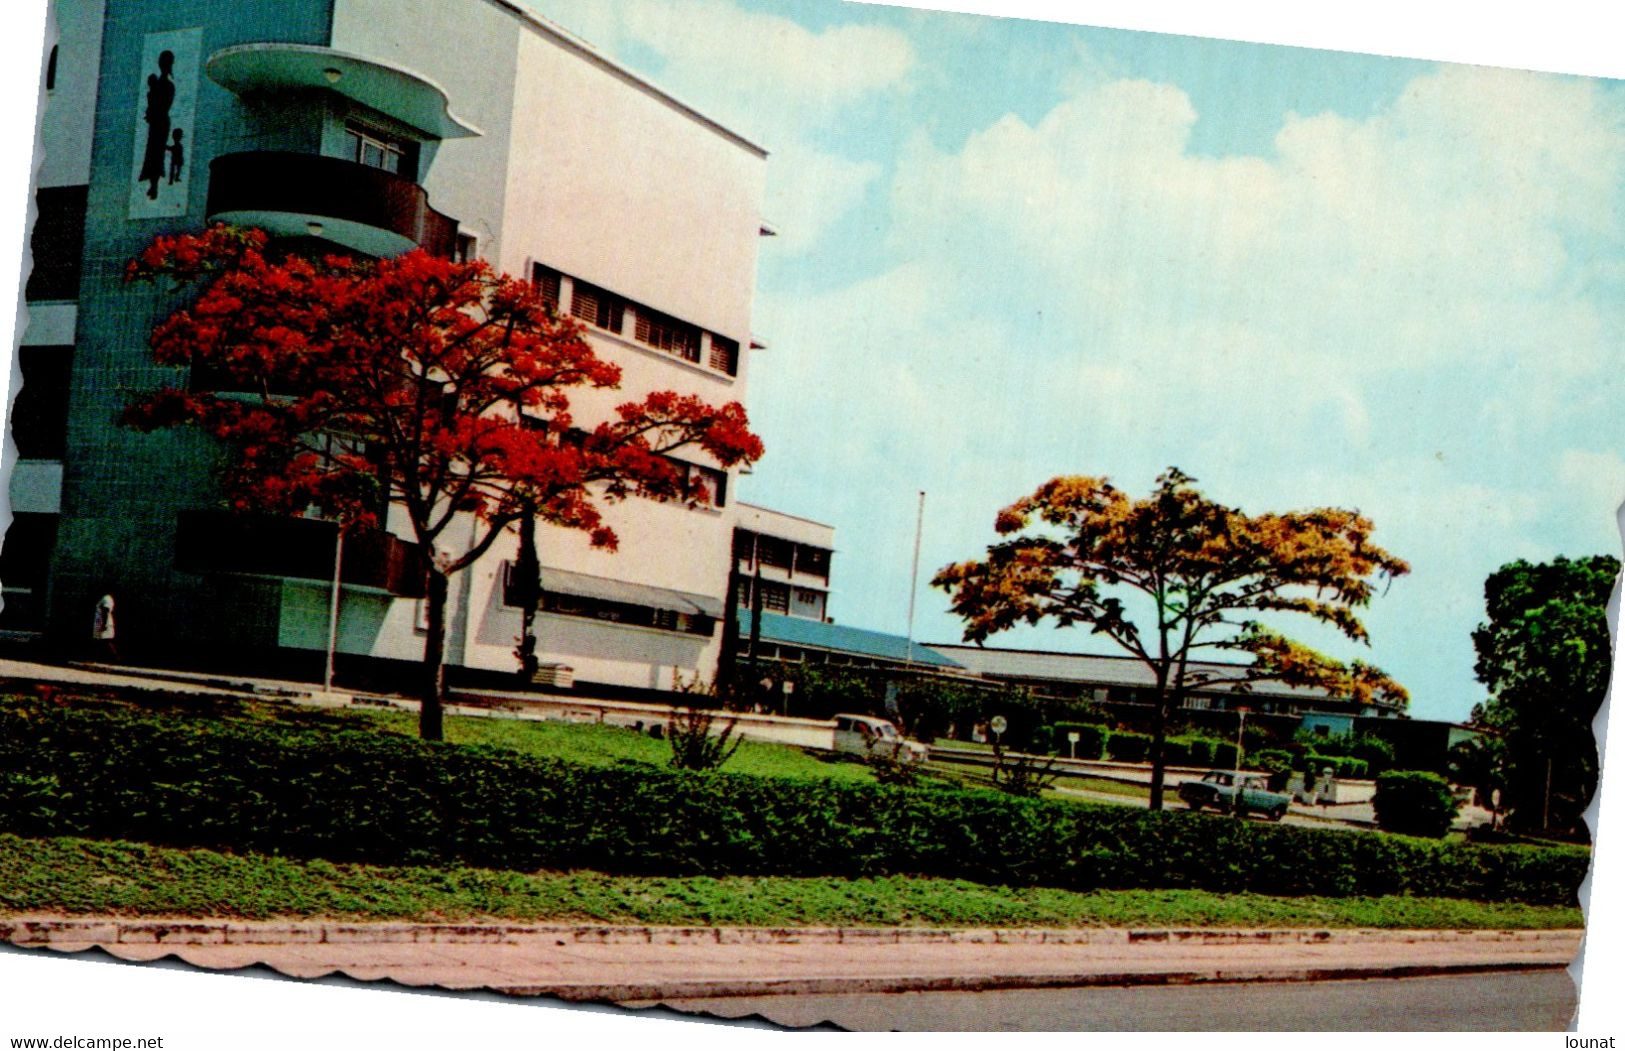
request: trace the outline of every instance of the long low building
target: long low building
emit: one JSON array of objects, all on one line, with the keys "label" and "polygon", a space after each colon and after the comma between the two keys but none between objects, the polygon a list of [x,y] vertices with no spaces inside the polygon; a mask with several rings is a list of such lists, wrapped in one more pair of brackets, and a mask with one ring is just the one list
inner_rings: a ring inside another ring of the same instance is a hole
[{"label": "long low building", "polygon": [[[1128,656],[1079,654],[1050,651],[1007,649],[972,645],[931,643],[928,648],[947,657],[974,674],[1003,683],[1025,687],[1043,695],[1084,700],[1103,705],[1151,704],[1154,699],[1155,676],[1144,662]],[[1296,715],[1311,711],[1347,710],[1354,716],[1394,716],[1400,709],[1368,705],[1355,710],[1351,703],[1322,691],[1270,682],[1250,683],[1244,691],[1235,688],[1244,673],[1241,666],[1216,662],[1191,662],[1190,671],[1207,679],[1203,684],[1192,688],[1182,702],[1186,711],[1232,711],[1241,706],[1263,714]]]}]

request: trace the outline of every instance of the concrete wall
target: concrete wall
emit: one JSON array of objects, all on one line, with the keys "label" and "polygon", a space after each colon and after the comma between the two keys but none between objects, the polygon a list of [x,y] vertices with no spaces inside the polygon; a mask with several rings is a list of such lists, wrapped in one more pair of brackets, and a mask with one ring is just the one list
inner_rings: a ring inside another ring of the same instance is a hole
[{"label": "concrete wall", "polygon": [[749,504],[741,504],[738,509],[737,526],[762,535],[789,540],[828,550],[834,550],[835,527],[797,516]]},{"label": "concrete wall", "polygon": [[82,185],[90,181],[91,152],[98,81],[100,72],[104,0],[55,0],[53,7],[58,53],[55,87],[45,95],[41,123],[41,146],[43,157],[37,180],[37,187]]}]

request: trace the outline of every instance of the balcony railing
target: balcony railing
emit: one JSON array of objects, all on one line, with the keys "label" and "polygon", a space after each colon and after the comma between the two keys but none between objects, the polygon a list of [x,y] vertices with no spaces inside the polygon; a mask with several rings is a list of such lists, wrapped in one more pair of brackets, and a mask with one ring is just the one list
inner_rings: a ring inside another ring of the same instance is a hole
[{"label": "balcony railing", "polygon": [[[320,235],[343,242],[342,230],[347,224],[384,232],[402,251],[415,244],[436,255],[449,256],[456,250],[457,222],[429,207],[426,190],[412,181],[386,171],[336,157],[280,151],[255,151],[222,155],[212,162],[207,207],[208,217],[232,220],[279,215],[293,218],[291,229],[269,232],[304,236],[313,222],[325,227]],[[375,242],[351,246],[368,252]]]},{"label": "balcony railing", "polygon": [[[176,567],[183,571],[327,581],[332,579],[335,538],[334,523],[311,519],[236,514],[222,511],[180,512],[176,545]],[[383,531],[353,529],[345,538],[341,576],[343,584],[383,591],[399,597],[417,598],[426,595],[425,578],[417,556],[417,546]]]}]

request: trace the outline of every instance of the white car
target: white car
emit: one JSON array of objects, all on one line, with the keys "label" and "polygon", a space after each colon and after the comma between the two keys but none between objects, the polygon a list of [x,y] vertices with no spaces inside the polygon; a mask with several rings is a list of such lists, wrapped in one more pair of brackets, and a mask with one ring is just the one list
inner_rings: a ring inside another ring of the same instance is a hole
[{"label": "white car", "polygon": [[854,714],[837,714],[835,718],[834,751],[863,756],[880,756],[894,758],[909,765],[923,763],[928,755],[927,745],[903,737],[891,722],[877,717]]}]

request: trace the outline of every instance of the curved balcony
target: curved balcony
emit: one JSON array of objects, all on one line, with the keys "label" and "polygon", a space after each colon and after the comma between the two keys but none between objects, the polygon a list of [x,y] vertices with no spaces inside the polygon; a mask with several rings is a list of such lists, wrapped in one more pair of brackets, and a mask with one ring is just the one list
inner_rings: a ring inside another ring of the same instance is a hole
[{"label": "curved balcony", "polygon": [[[335,538],[333,523],[314,519],[235,514],[221,511],[189,511],[179,513],[176,543],[176,568],[184,571],[323,581],[332,579]],[[355,529],[346,536],[340,577],[345,586],[418,599],[426,594],[425,578],[417,558],[417,546],[383,531]]]},{"label": "curved balcony", "polygon": [[395,118],[433,138],[448,139],[481,135],[481,130],[452,113],[448,96],[438,84],[415,71],[378,59],[369,58],[319,46],[269,41],[232,46],[212,54],[205,65],[208,77],[239,96],[253,91],[326,90]]},{"label": "curved balcony", "polygon": [[382,170],[339,158],[292,152],[254,151],[221,155],[212,162],[207,205],[208,220],[264,229],[273,236],[320,238],[378,258],[394,256],[420,246],[434,254],[448,256],[456,249],[457,222],[429,207],[427,192],[414,182]]}]

